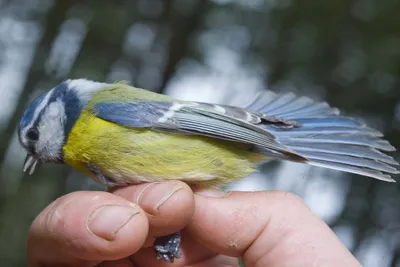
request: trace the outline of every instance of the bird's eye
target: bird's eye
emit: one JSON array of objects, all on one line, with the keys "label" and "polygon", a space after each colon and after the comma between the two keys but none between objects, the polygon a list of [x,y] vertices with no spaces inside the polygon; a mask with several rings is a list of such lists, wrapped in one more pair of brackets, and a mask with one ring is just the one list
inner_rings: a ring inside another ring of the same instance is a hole
[{"label": "bird's eye", "polygon": [[26,135],[28,139],[30,139],[32,141],[37,141],[39,138],[39,133],[37,129],[33,128],[29,130]]}]

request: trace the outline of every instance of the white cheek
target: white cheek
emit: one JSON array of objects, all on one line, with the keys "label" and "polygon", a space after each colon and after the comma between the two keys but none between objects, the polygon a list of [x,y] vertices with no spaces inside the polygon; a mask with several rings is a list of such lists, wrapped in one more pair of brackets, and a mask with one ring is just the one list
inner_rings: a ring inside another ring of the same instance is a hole
[{"label": "white cheek", "polygon": [[27,130],[31,128],[32,127],[34,123],[37,119],[40,113],[45,107],[47,104],[54,89],[52,89],[47,93],[45,97],[36,109],[33,117],[29,125],[26,126],[24,131],[23,134],[25,135]]},{"label": "white cheek", "polygon": [[41,122],[38,126],[40,137],[37,143],[37,149],[38,153],[46,151],[46,153],[54,154],[58,154],[64,142],[64,126],[66,117],[65,114],[65,108],[63,103],[61,100],[57,100],[57,101],[50,104],[46,110],[46,112],[42,115]]}]

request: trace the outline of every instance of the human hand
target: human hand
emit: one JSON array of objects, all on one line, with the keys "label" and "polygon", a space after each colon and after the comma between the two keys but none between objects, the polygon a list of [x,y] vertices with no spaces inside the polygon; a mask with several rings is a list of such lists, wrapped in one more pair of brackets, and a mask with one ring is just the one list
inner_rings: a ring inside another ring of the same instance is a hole
[{"label": "human hand", "polygon": [[[49,266],[116,266],[120,267],[167,266],[173,267],[182,266],[201,267],[238,266],[237,257],[243,257],[246,267],[257,266],[345,266],[349,267],[361,266],[341,243],[327,225],[310,211],[300,199],[291,194],[282,192],[237,192],[226,194],[216,191],[200,191],[194,194],[186,184],[176,181],[161,183],[145,184],[118,189],[112,193],[104,192],[75,192],[64,196],[56,200],[40,213],[31,226],[27,243],[28,263],[30,267]],[[154,236],[161,236],[182,230],[182,258],[177,260],[172,264],[156,259],[152,246]]]}]

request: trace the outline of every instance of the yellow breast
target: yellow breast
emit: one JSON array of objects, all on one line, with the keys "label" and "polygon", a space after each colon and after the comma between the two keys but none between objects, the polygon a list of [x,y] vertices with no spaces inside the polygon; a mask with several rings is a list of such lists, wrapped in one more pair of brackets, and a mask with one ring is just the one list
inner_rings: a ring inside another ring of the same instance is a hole
[{"label": "yellow breast", "polygon": [[236,144],[211,138],[192,135],[184,135],[164,133],[147,129],[129,128],[105,121],[94,116],[89,111],[83,111],[80,118],[75,125],[68,136],[68,140],[63,149],[65,162],[88,175],[93,176],[85,166],[86,163],[94,164],[108,177],[118,182],[122,180],[132,183],[152,181],[161,181],[171,179],[177,179],[192,183],[207,185],[219,184],[247,176],[254,171],[254,162],[261,160],[261,156],[247,151],[245,145]]}]

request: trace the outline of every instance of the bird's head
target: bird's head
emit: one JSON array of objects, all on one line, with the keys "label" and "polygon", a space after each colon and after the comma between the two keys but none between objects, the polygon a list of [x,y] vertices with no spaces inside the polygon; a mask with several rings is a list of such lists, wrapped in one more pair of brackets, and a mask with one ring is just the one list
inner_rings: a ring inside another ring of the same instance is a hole
[{"label": "bird's head", "polygon": [[79,119],[82,109],[90,99],[93,94],[106,86],[107,84],[95,82],[84,79],[78,79],[76,80],[68,80],[59,84],[48,92],[41,95],[32,102],[25,111],[20,121],[18,128],[19,141],[27,152],[27,155],[24,166],[24,171],[28,171],[31,175],[41,163],[51,162],[56,163],[63,163],[63,155],[62,148],[68,139],[68,135],[76,121]]}]

